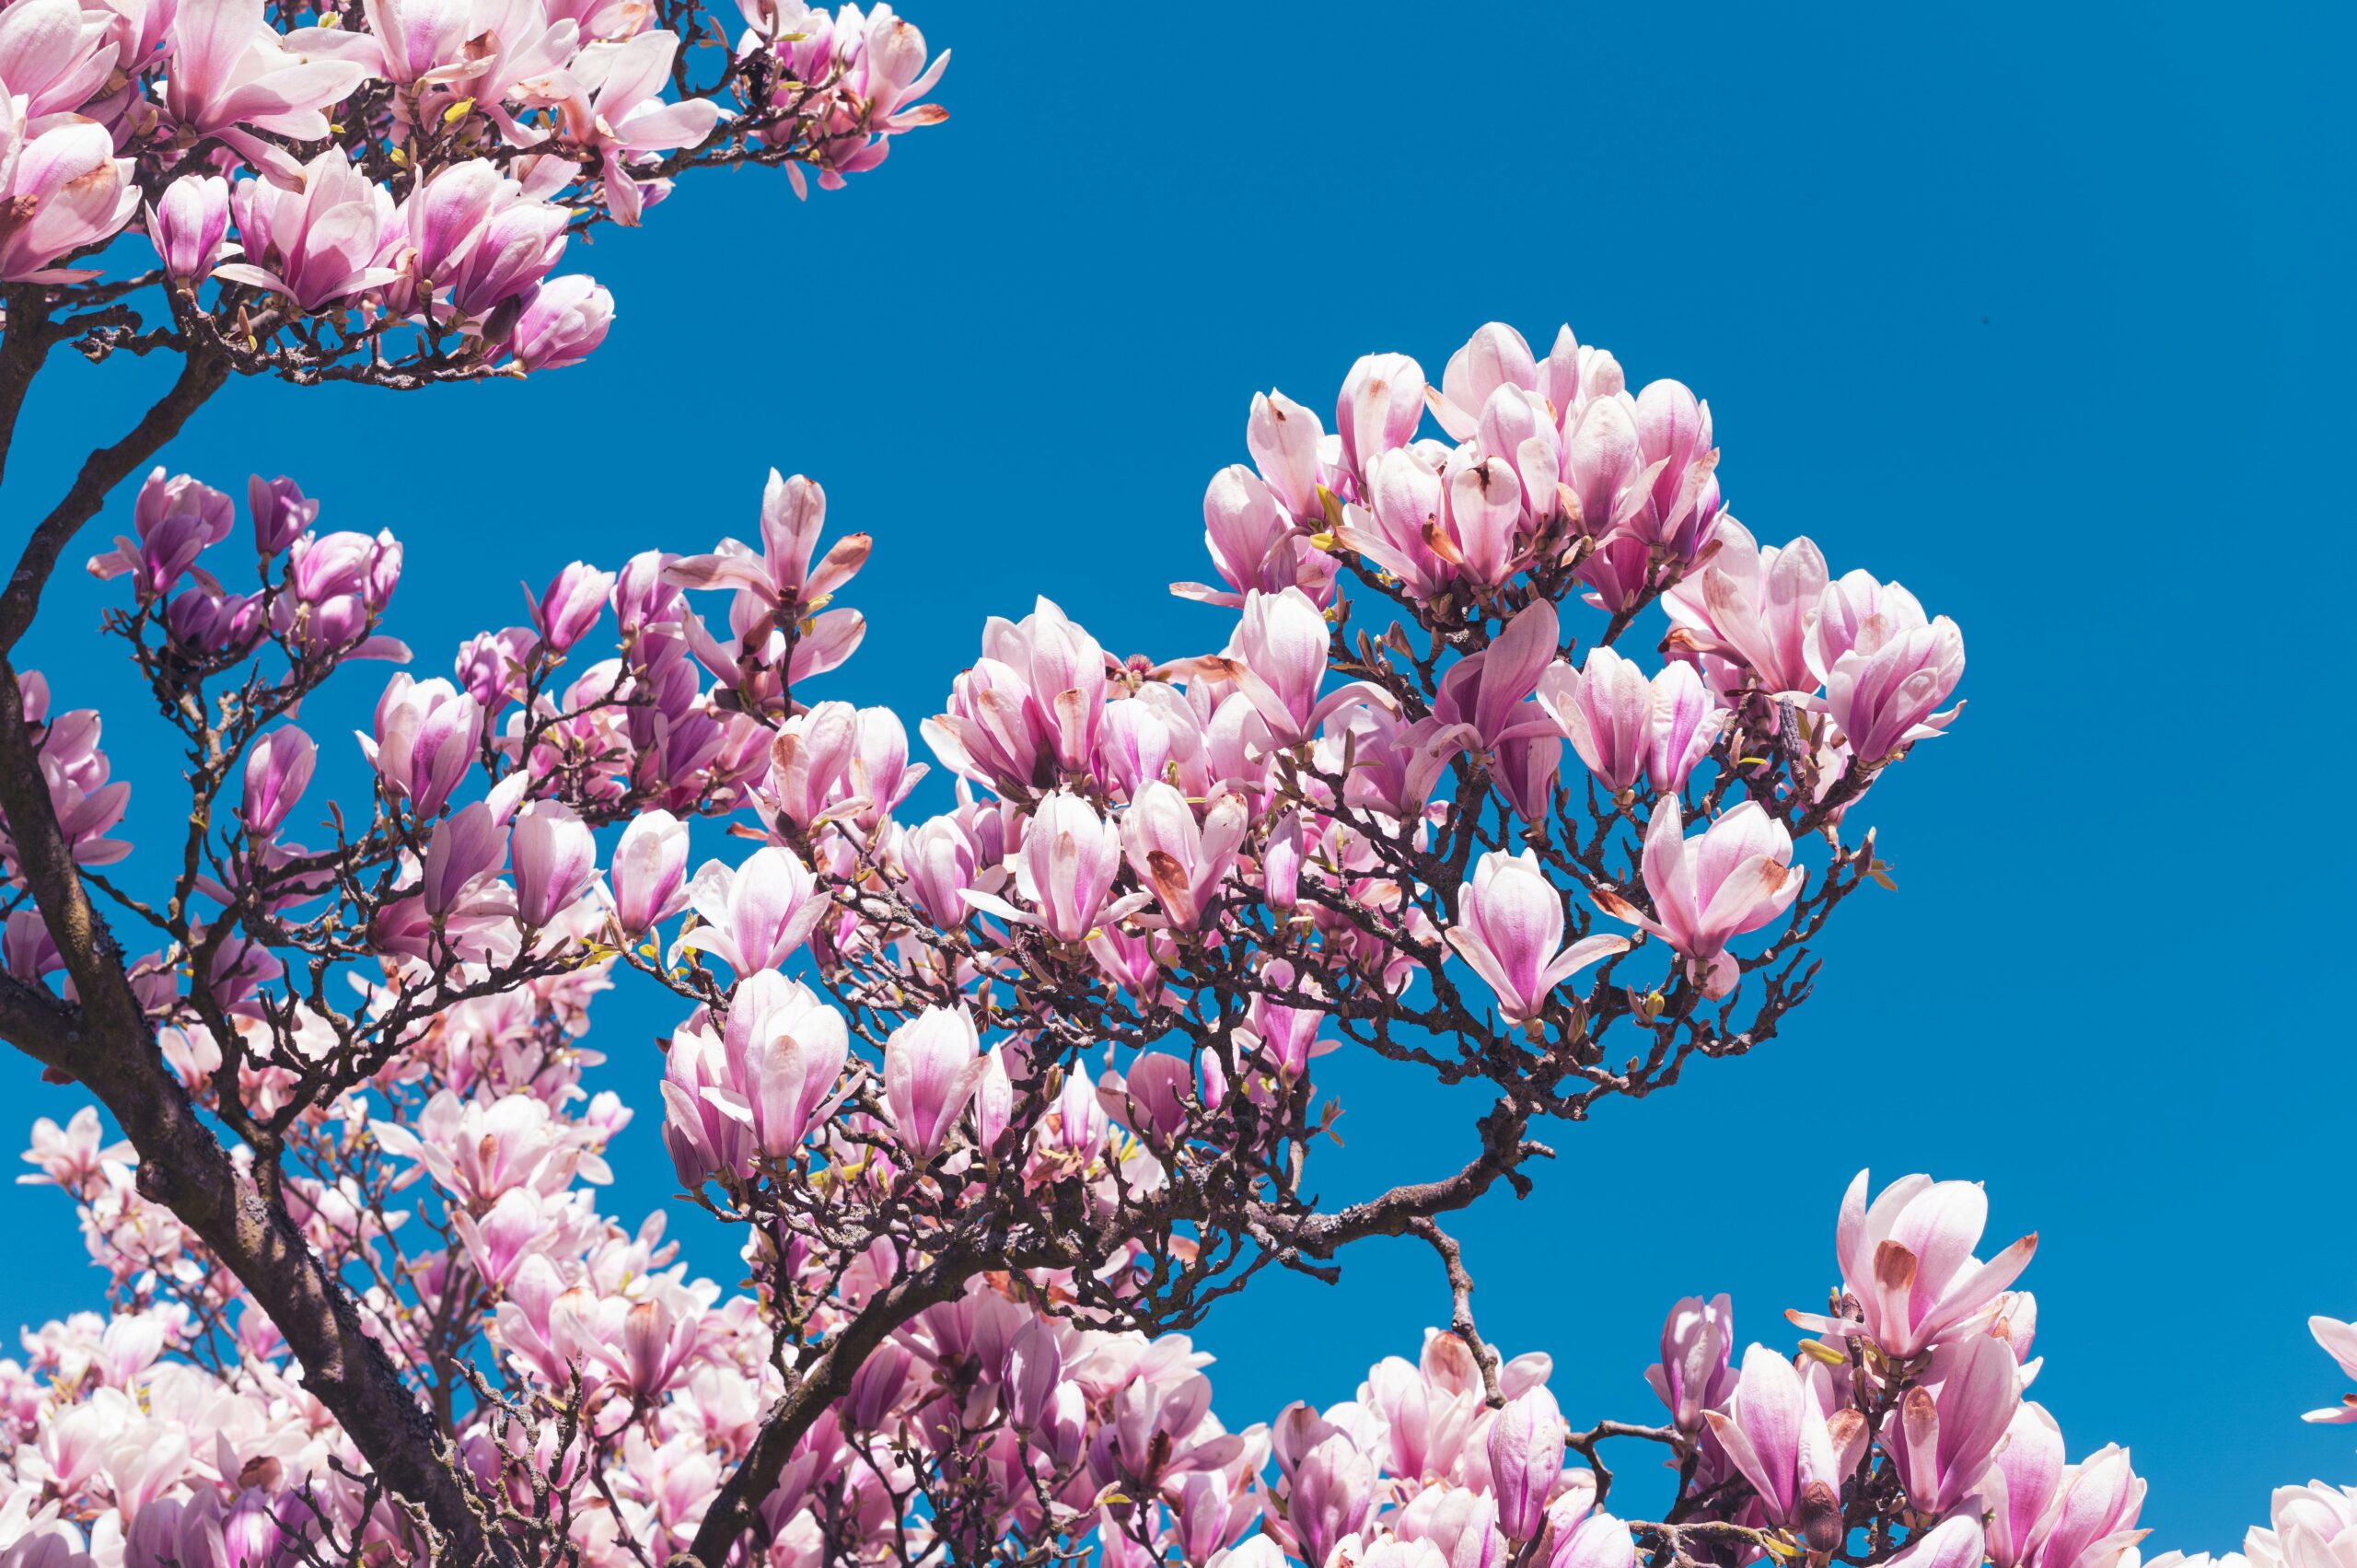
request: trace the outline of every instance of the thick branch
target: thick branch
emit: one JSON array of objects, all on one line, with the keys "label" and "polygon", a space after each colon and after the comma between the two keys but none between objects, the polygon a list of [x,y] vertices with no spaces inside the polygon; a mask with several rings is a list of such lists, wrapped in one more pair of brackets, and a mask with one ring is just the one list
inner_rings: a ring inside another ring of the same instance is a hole
[{"label": "thick branch", "polygon": [[431,1418],[407,1393],[383,1348],[365,1332],[356,1305],[306,1241],[291,1217],[235,1164],[164,1060],[126,975],[118,945],[88,899],[48,794],[13,668],[0,659],[0,810],[17,852],[15,869],[30,889],[74,983],[79,1006],[70,1006],[14,980],[0,981],[0,1035],[57,1073],[81,1081],[99,1098],[139,1153],[139,1190],[191,1227],[264,1308],[304,1366],[305,1385],[332,1412],[382,1481],[421,1505],[464,1558],[482,1557],[481,1535]]}]

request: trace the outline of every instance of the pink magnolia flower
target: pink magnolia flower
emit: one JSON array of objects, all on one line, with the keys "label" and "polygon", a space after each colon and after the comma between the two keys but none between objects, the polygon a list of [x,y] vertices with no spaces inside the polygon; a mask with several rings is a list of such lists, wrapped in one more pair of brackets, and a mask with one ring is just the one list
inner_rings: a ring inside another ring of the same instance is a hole
[{"label": "pink magnolia flower", "polygon": [[306,497],[296,482],[284,476],[266,482],[257,474],[250,477],[248,496],[257,552],[265,560],[277,556],[310,528],[319,511],[319,502]]},{"label": "pink magnolia flower", "polygon": [[689,826],[668,811],[658,808],[646,811],[633,819],[617,842],[609,874],[616,922],[624,936],[635,937],[686,905],[685,870],[689,850]]},{"label": "pink magnolia flower", "polygon": [[1364,478],[1369,462],[1378,454],[1402,447],[1411,438],[1423,415],[1426,387],[1423,372],[1416,361],[1402,354],[1365,355],[1353,365],[1343,384],[1337,407],[1336,420],[1341,462],[1350,474]]},{"label": "pink magnolia flower", "polygon": [[1604,912],[1663,938],[1703,974],[1705,993],[1716,998],[1732,991],[1740,972],[1724,947],[1733,936],[1760,928],[1779,917],[1797,896],[1805,873],[1790,865],[1793,845],[1785,827],[1748,798],[1690,840],[1684,837],[1677,799],[1666,795],[1656,803],[1644,842],[1640,873],[1656,912],[1649,918],[1614,890],[1598,889],[1594,900]]},{"label": "pink magnolia flower", "polygon": [[580,641],[602,615],[607,598],[616,583],[615,574],[599,571],[578,560],[564,567],[531,606],[532,620],[546,645],[561,653],[569,649]]},{"label": "pink magnolia flower", "polygon": [[898,1140],[913,1159],[926,1162],[945,1147],[981,1081],[985,1066],[973,1020],[963,1005],[954,1008],[930,1006],[895,1030],[888,1040],[884,1063],[885,1093]]},{"label": "pink magnolia flower", "polygon": [[601,156],[607,203],[620,224],[636,226],[645,201],[645,190],[632,175],[631,167],[644,155],[699,143],[726,115],[719,105],[701,98],[668,103],[660,97],[681,45],[677,34],[652,29],[620,42],[590,42],[576,56],[570,74],[577,90],[563,105],[567,136]]},{"label": "pink magnolia flower", "polygon": [[20,1157],[36,1167],[36,1173],[18,1176],[19,1185],[51,1184],[77,1194],[87,1192],[100,1177],[104,1163],[129,1163],[135,1157],[132,1145],[125,1142],[106,1143],[97,1109],[86,1106],[76,1111],[63,1129],[47,1116],[36,1119],[31,1130],[31,1147]]},{"label": "pink magnolia flower", "polygon": [[1274,390],[1253,396],[1247,425],[1247,446],[1266,488],[1295,520],[1308,521],[1322,519],[1323,506],[1318,494],[1322,465],[1320,451],[1325,434],[1315,412]]},{"label": "pink magnolia flower", "polygon": [[1128,863],[1144,887],[1152,889],[1165,915],[1177,929],[1195,930],[1217,900],[1229,870],[1236,865],[1248,825],[1248,809],[1239,797],[1226,794],[1208,806],[1201,820],[1181,792],[1158,779],[1143,786],[1121,817],[1120,834]]},{"label": "pink magnolia flower", "polygon": [[2040,1539],[2038,1527],[2046,1519],[2062,1483],[2066,1457],[2064,1439],[2051,1415],[2039,1405],[2026,1401],[2017,1405],[1993,1461],[1983,1473],[1977,1498],[1979,1511],[1988,1516],[1986,1549],[1994,1568],[2020,1568]]},{"label": "pink magnolia flower", "polygon": [[1976,1332],[2001,1310],[2003,1295],[2035,1255],[2037,1236],[2025,1236],[1985,1263],[1972,1255],[1987,1222],[1987,1195],[1977,1182],[1934,1180],[1923,1174],[1910,1175],[1894,1182],[1868,1202],[1869,1174],[1861,1170],[1845,1194],[1836,1232],[1846,1296],[1856,1304],[1862,1318],[1855,1322],[1794,1315],[1795,1323],[1839,1337],[1862,1333],[1893,1359],[1910,1359],[1941,1343]]},{"label": "pink magnolia flower", "polygon": [[664,581],[690,589],[729,587],[750,591],[774,606],[810,607],[856,575],[872,550],[872,538],[864,532],[844,537],[813,565],[825,521],[827,502],[821,486],[801,475],[784,478],[772,468],[765,487],[760,518],[761,552],[733,539],[723,540],[714,553],[677,558],[664,565]]},{"label": "pink magnolia flower", "polygon": [[408,246],[408,270],[418,285],[447,300],[450,312],[470,320],[532,289],[552,270],[564,250],[570,213],[535,195],[487,160],[476,159],[446,166],[401,203],[398,238]]},{"label": "pink magnolia flower", "polygon": [[1524,701],[1541,690],[1552,668],[1561,667],[1556,656],[1561,628],[1552,604],[1540,598],[1516,614],[1488,646],[1458,660],[1443,678],[1434,702],[1434,716],[1443,723],[1469,725],[1481,749],[1495,748],[1509,740],[1543,734],[1554,726],[1545,703],[1527,704]]},{"label": "pink magnolia flower", "polygon": [[1627,1524],[1611,1515],[1600,1511],[1588,1514],[1559,1537],[1547,1568],[1635,1568],[1638,1551]]},{"label": "pink magnolia flower", "polygon": [[586,891],[597,875],[597,847],[592,830],[575,811],[557,801],[540,800],[528,803],[514,818],[511,851],[519,921],[528,932],[547,928]]},{"label": "pink magnolia flower", "polygon": [[0,13],[0,81],[23,100],[28,115],[39,119],[78,112],[106,90],[119,52],[103,10],[86,10],[73,0],[18,0]]},{"label": "pink magnolia flower", "polygon": [[[732,1070],[748,1107],[758,1145],[765,1155],[781,1159],[792,1155],[833,1103],[848,1055],[848,1034],[842,1016],[800,982],[789,982],[775,995],[767,994],[776,987],[740,989],[724,1040],[733,1057]],[[738,1030],[735,1016],[739,1007],[749,1012],[761,1003],[748,1029]]]},{"label": "pink magnolia flower", "polygon": [[[1278,592],[1298,587],[1321,607],[1333,598],[1336,560],[1313,549],[1295,527],[1295,518],[1269,482],[1242,465],[1232,465],[1213,476],[1204,496],[1205,542],[1225,590],[1197,583],[1173,583],[1172,591],[1180,597],[1220,606],[1239,607],[1248,592]],[[1315,418],[1296,408],[1298,417]],[[1256,398],[1256,415],[1263,401]],[[1316,506],[1313,479],[1312,507]]]},{"label": "pink magnolia flower", "polygon": [[394,214],[390,195],[351,167],[342,147],[331,145],[302,168],[299,188],[289,190],[264,180],[238,180],[231,198],[243,250],[242,259],[215,265],[213,276],[283,294],[306,311],[319,311],[337,301],[399,280],[399,269],[375,264],[382,230]]},{"label": "pink magnolia flower", "polygon": [[61,268],[52,264],[75,251],[93,247],[120,231],[139,208],[134,160],[115,157],[113,140],[103,125],[69,117],[31,128],[24,99],[9,95],[0,78],[0,278],[9,282],[71,283],[97,275],[94,269]]},{"label": "pink magnolia flower", "polygon": [[248,831],[261,841],[273,838],[298,801],[311,779],[316,761],[316,746],[301,728],[286,726],[259,738],[249,752],[244,772],[244,796],[239,813]]},{"label": "pink magnolia flower", "polygon": [[1568,1430],[1555,1398],[1542,1386],[1528,1389],[1510,1400],[1491,1423],[1486,1446],[1492,1494],[1497,1501],[1499,1528],[1515,1541],[1527,1540],[1539,1534],[1550,1496],[1562,1476]]},{"label": "pink magnolia flower", "polygon": [[1495,850],[1485,855],[1461,894],[1457,923],[1446,932],[1447,941],[1497,996],[1501,1015],[1517,1024],[1538,1017],[1554,988],[1589,964],[1629,948],[1628,939],[1614,935],[1591,935],[1562,948],[1566,922],[1562,894],[1545,876],[1535,853],[1527,850],[1516,855]]},{"label": "pink magnolia flower", "polygon": [[604,341],[614,315],[613,296],[586,274],[572,273],[550,279],[533,287],[527,296],[509,344],[516,366],[528,373],[562,368],[582,362]]},{"label": "pink magnolia flower", "polygon": [[1855,643],[1835,662],[1827,680],[1826,706],[1860,762],[1868,766],[1886,761],[1909,743],[1941,733],[1962,708],[1934,713],[1960,681],[1965,663],[1962,635],[1956,623],[1944,615],[1926,625],[1905,626],[1895,617],[1871,617]]},{"label": "pink magnolia flower", "polygon": [[1681,632],[1691,645],[1751,670],[1761,687],[1771,692],[1810,692],[1819,684],[1809,662],[1810,633],[1821,610],[1830,574],[1815,542],[1802,537],[1782,547],[1761,547],[1733,517],[1724,517],[1715,524],[1711,541],[1716,548],[1705,563],[1663,597],[1677,636]]},{"label": "pink magnolia flower", "polygon": [[1344,1433],[1337,1432],[1308,1449],[1293,1469],[1284,1516],[1307,1562],[1325,1564],[1341,1540],[1363,1528],[1371,1511],[1377,1477],[1375,1465]]},{"label": "pink magnolia flower", "polygon": [[2029,1568],[2113,1568],[2146,1532],[2136,1527],[2147,1483],[2132,1470],[2129,1450],[2110,1444],[2078,1464],[2065,1468],[2058,1496],[2035,1531],[2036,1539],[2025,1561]]},{"label": "pink magnolia flower", "polygon": [[1108,899],[1121,865],[1121,830],[1100,818],[1083,797],[1061,789],[1043,797],[1029,817],[1021,848],[1014,857],[1017,896],[1029,909],[1018,908],[997,896],[970,889],[962,894],[968,904],[1017,923],[1039,925],[1062,942],[1083,942],[1101,922],[1110,923],[1144,905],[1151,896],[1141,892],[1109,904]]},{"label": "pink magnolia flower", "polygon": [[2020,1404],[2020,1372],[2011,1348],[2001,1340],[1982,1334],[1963,1342],[1934,1361],[1935,1385],[1916,1385],[1902,1397],[1897,1433],[1886,1430],[1884,1438],[1911,1504],[1933,1516],[1949,1513],[1975,1493]]},{"label": "pink magnolia flower", "polygon": [[1590,649],[1580,671],[1559,660],[1542,672],[1537,691],[1537,702],[1551,717],[1592,776],[1612,795],[1630,790],[1646,772],[1654,747],[1656,706],[1654,685],[1636,664],[1604,645]]},{"label": "pink magnolia flower", "polygon": [[389,681],[377,706],[374,737],[359,735],[360,745],[390,797],[405,801],[419,817],[432,816],[445,804],[478,755],[482,722],[480,704],[439,677],[418,682],[404,672],[396,672]]},{"label": "pink magnolia flower", "polygon": [[799,857],[782,846],[770,845],[755,852],[735,869],[717,860],[705,862],[690,884],[689,901],[698,922],[674,943],[673,957],[689,950],[708,952],[728,963],[740,979],[756,971],[775,968],[800,947],[830,906],[828,900],[817,896],[816,878]]},{"label": "pink magnolia flower", "polygon": [[1653,726],[1647,756],[1647,772],[1655,790],[1674,793],[1683,788],[1694,769],[1712,752],[1724,728],[1726,716],[1694,668],[1684,662],[1672,662],[1652,679]]},{"label": "pink magnolia flower", "polygon": [[343,98],[369,77],[376,41],[356,29],[307,28],[280,34],[266,22],[264,0],[207,0],[176,7],[163,37],[170,58],[163,99],[166,114],[192,136],[214,135],[276,182],[308,184],[309,177],[283,148],[251,132],[270,133],[301,144],[325,139],[331,132],[323,109]]},{"label": "pink magnolia flower", "polygon": [[1731,1297],[1722,1294],[1706,1301],[1701,1297],[1683,1298],[1674,1306],[1664,1324],[1659,1364],[1646,1370],[1647,1381],[1671,1412],[1673,1423],[1682,1431],[1699,1432],[1706,1411],[1724,1410],[1737,1382],[1730,1359],[1733,1338]]},{"label": "pink magnolia flower", "polygon": [[160,201],[145,209],[145,229],[169,277],[183,284],[203,281],[221,260],[238,253],[238,248],[226,243],[230,216],[229,182],[219,175],[186,175],[166,187]]},{"label": "pink magnolia flower", "polygon": [[[1827,1417],[1790,1362],[1770,1348],[1756,1344],[1747,1349],[1729,1412],[1705,1411],[1705,1419],[1736,1469],[1754,1490],[1770,1523],[1802,1533],[1820,1551],[1839,1542],[1840,1488],[1864,1449],[1864,1423],[1848,1411],[1839,1440]],[[1834,1539],[1819,1544],[1829,1531]]]}]

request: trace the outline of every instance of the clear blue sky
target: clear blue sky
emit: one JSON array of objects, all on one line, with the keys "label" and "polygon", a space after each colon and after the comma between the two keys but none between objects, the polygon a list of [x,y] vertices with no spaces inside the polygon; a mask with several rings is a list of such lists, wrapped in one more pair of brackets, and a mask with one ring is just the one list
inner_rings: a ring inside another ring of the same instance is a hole
[{"label": "clear blue sky", "polygon": [[[1571,1414],[1651,1419],[1639,1371],[1675,1295],[1730,1289],[1741,1331],[1790,1342],[1780,1312],[1822,1302],[1840,1187],[1859,1166],[1985,1179],[1999,1243],[2036,1227],[2046,1400],[2078,1452],[2116,1438],[2153,1480],[2153,1547],[2226,1548],[2281,1481],[2357,1476],[2348,1433],[2296,1422],[2341,1388],[2302,1326],[2310,1311],[2357,1317],[2357,1236],[2347,1154],[2357,1073],[2344,1014],[2351,856],[2328,794],[2352,761],[2343,653],[2351,549],[2334,452],[2350,411],[2348,16],[2328,8],[1288,5],[1223,11],[910,0],[935,44],[954,46],[947,126],[910,137],[882,171],[805,204],[755,174],[691,182],[643,233],[605,235],[586,260],[621,300],[615,335],[588,366],[519,385],[418,398],[239,385],[194,422],[170,460],[238,491],[249,470],[298,475],[335,527],[394,527],[410,547],[396,626],[437,670],[466,631],[521,619],[515,584],[563,563],[749,533],[766,467],[809,471],[878,551],[852,592],[873,631],[830,692],[924,715],[973,654],[981,618],[1048,593],[1116,646],[1167,655],[1215,645],[1224,623],[1162,588],[1203,575],[1198,498],[1215,467],[1240,459],[1248,397],[1271,384],[1323,409],[1357,354],[1404,349],[1431,368],[1488,319],[1611,346],[1636,377],[1678,377],[1712,401],[1733,505],[1764,539],[1809,532],[1835,562],[1899,578],[1968,632],[1967,717],[1876,796],[1900,890],[1852,906],[1814,1004],[1772,1048],[1562,1134],[1534,1200],[1492,1203],[1466,1226],[1484,1328],[1510,1350],[1549,1349]],[[1406,1249],[1358,1254],[1339,1294],[1282,1281],[1229,1307],[1205,1331],[1228,1419],[1262,1419],[1295,1395],[1330,1402],[1446,1305],[1429,1258]],[[98,431],[111,438],[161,367],[65,368],[36,394],[4,500],[17,531]],[[0,1322],[37,1319],[92,1301],[97,1286],[55,1194],[0,1188],[13,1265],[0,1274]],[[1334,1060],[1349,1112],[1329,1191],[1353,1191],[1428,1124],[1428,1098]],[[99,596],[77,578],[49,605],[36,648],[70,703],[136,702],[120,668],[87,663]],[[614,1084],[651,1120],[663,1009],[621,996],[598,1026]],[[170,821],[168,755],[110,731],[147,838]],[[642,1121],[618,1160],[633,1217],[669,1183],[654,1128]],[[19,1122],[79,1103],[9,1058],[0,1090]]]}]

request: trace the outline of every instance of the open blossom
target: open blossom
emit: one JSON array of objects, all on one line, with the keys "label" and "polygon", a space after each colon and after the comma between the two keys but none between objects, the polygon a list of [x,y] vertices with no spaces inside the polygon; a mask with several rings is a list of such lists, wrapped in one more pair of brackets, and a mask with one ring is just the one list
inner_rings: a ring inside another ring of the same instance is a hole
[{"label": "open blossom", "polygon": [[825,900],[816,896],[816,879],[804,861],[783,846],[771,845],[754,852],[737,868],[711,860],[699,869],[689,887],[689,901],[698,922],[677,940],[674,951],[706,951],[728,963],[739,977],[776,967],[799,947],[828,908]]},{"label": "open blossom", "polygon": [[1512,855],[1495,850],[1485,855],[1461,896],[1458,923],[1446,932],[1448,942],[1497,996],[1501,1014],[1515,1024],[1538,1017],[1554,989],[1581,968],[1629,948],[1627,938],[1596,934],[1562,947],[1566,921],[1561,892],[1546,877],[1533,851]]},{"label": "open blossom", "polygon": [[2020,1373],[2011,1348],[2002,1341],[1983,1334],[1955,1345],[1945,1366],[1934,1365],[1937,1385],[1923,1384],[1909,1389],[1901,1401],[1897,1433],[1883,1436],[1911,1503],[1926,1515],[1946,1514],[1975,1494],[2020,1405]]},{"label": "open blossom", "polygon": [[1855,1322],[1794,1315],[1804,1326],[1834,1335],[1863,1334],[1891,1357],[1904,1359],[1975,1331],[1997,1315],[2003,1294],[2027,1265],[2038,1246],[2035,1234],[2019,1239],[1985,1263],[1973,1255],[1987,1221],[1987,1196],[1978,1183],[1910,1175],[1895,1181],[1868,1202],[1869,1173],[1861,1170],[1845,1193],[1836,1236],[1846,1299],[1854,1302],[1862,1317]]},{"label": "open blossom", "polygon": [[58,268],[54,263],[74,252],[93,247],[120,231],[138,209],[134,160],[120,157],[105,127],[80,120],[28,122],[27,99],[10,94],[7,82],[0,81],[0,278],[9,282],[72,282],[96,275],[94,269]]},{"label": "open blossom", "polygon": [[1790,865],[1794,846],[1785,827],[1747,798],[1690,839],[1684,837],[1678,802],[1666,795],[1656,803],[1644,842],[1640,874],[1655,912],[1649,917],[1615,891],[1598,890],[1595,901],[1606,913],[1660,936],[1701,970],[1707,994],[1724,996],[1737,981],[1737,970],[1724,949],[1733,936],[1759,929],[1779,917],[1797,897],[1805,873]]},{"label": "open blossom", "polygon": [[398,270],[375,264],[381,230],[393,215],[391,197],[350,165],[342,148],[331,145],[303,167],[300,188],[289,191],[267,180],[240,180],[231,195],[244,259],[215,265],[214,276],[284,294],[307,312],[398,280]]},{"label": "open blossom", "polygon": [[[2317,1343],[2333,1358],[2346,1376],[2357,1380],[2357,1323],[2345,1322],[2320,1315],[2310,1318],[2308,1326]],[[2357,1422],[2357,1394],[2345,1395],[2340,1405],[2306,1413],[2304,1419],[2312,1422],[2340,1423]]]}]

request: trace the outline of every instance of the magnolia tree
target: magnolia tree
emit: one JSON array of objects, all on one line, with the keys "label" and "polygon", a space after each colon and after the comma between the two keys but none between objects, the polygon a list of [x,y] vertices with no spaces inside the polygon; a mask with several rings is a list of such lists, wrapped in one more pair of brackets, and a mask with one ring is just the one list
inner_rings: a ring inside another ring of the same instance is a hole
[{"label": "magnolia tree", "polygon": [[[1708,410],[1676,381],[1630,390],[1609,354],[1483,327],[1433,382],[1402,354],[1361,359],[1325,422],[1276,392],[1252,400],[1243,464],[1213,476],[1203,503],[1216,584],[1178,586],[1233,621],[1218,651],[1171,659],[1112,654],[1051,604],[1001,621],[919,733],[952,784],[923,816],[903,720],[816,692],[862,640],[859,612],[834,605],[871,545],[829,530],[816,483],[772,478],[755,543],[653,539],[630,560],[558,571],[529,615],[386,679],[359,746],[370,788],[330,801],[297,709],[331,679],[412,658],[384,627],[404,561],[390,534],[325,530],[296,482],[254,478],[244,499],[158,467],[88,569],[115,586],[106,623],[185,756],[185,796],[142,807],[138,866],[95,711],[14,659],[55,567],[111,494],[232,375],[421,386],[562,368],[596,348],[611,302],[560,261],[575,231],[638,220],[690,169],[750,161],[836,183],[933,113],[924,41],[894,15],[749,0],[736,18],[673,0],[378,0],[296,13],[218,0],[15,0],[0,9],[4,427],[52,351],[177,357],[170,390],[31,528],[0,603],[1,1036],[104,1106],[35,1125],[29,1161],[75,1204],[107,1306],[36,1330],[0,1372],[0,1564],[1040,1564],[1097,1552],[1110,1568],[1599,1568],[1759,1562],[2111,1568],[2135,1551],[2142,1489],[2121,1449],[2073,1450],[2035,1402],[2028,1238],[1978,1260],[1986,1205],[1970,1183],[1858,1179],[1839,1211],[1836,1287],[1796,1341],[1738,1351],[1727,1297],[1678,1302],[1634,1408],[1565,1414],[1542,1353],[1508,1357],[1480,1336],[1448,1214],[1530,1179],[1542,1129],[1768,1041],[1808,998],[1834,913],[1882,870],[1866,804],[1954,714],[1962,637],[1896,584],[1831,570],[1808,540],[1763,547],[1724,507]],[[1355,1400],[1225,1423],[1185,1331],[1271,1266],[1331,1278],[1351,1243],[1384,1235],[1428,1242],[1442,1326],[1371,1370]],[[628,1106],[582,1087],[591,1005],[617,982],[677,998],[658,1098],[682,1200],[742,1231],[743,1291],[689,1277],[657,1214],[630,1230],[599,1206]],[[1396,1184],[1354,1203],[1322,1204],[1312,1151],[1338,1110],[1314,1063],[1333,1050],[1474,1108],[1463,1164],[1398,1149]],[[2357,1543],[2357,1493],[2283,1493],[2254,1562],[2345,1568]],[[1666,1465],[1653,1518],[1613,1494],[1615,1466]],[[2319,1320],[2319,1336],[2357,1376],[2357,1330]]]}]

